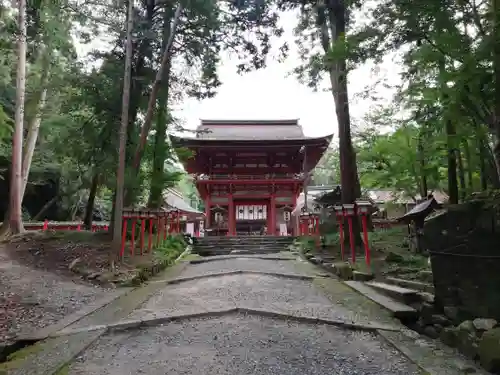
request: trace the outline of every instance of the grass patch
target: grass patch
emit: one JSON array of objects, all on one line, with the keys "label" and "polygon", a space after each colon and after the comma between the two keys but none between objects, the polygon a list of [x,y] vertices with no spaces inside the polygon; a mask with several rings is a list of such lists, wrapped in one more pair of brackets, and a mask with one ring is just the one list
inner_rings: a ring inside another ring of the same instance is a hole
[{"label": "grass patch", "polygon": [[8,374],[9,371],[18,367],[19,363],[21,362],[30,356],[38,353],[43,350],[43,346],[42,342],[38,342],[34,344],[27,346],[21,349],[16,351],[8,356],[6,362],[0,364],[0,375]]},{"label": "grass patch", "polygon": [[183,257],[184,262],[185,261],[189,261],[201,259],[203,258],[198,254],[192,253],[190,253]]},{"label": "grass patch", "polygon": [[166,268],[174,264],[177,259],[185,250],[187,246],[182,235],[175,235],[173,236],[169,236],[157,247],[153,250],[151,256],[150,256],[142,262],[136,265],[137,273],[132,279],[128,280],[121,286],[136,286],[148,280],[162,271]]},{"label": "grass patch", "polygon": [[53,374],[54,375],[68,375],[69,373],[70,364],[66,364]]}]

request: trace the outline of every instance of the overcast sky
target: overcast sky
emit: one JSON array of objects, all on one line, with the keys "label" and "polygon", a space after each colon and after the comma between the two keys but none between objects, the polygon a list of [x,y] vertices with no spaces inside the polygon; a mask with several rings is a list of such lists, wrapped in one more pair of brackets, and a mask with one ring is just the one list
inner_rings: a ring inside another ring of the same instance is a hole
[{"label": "overcast sky", "polygon": [[[297,55],[292,32],[296,22],[294,14],[287,14],[282,19],[282,23],[285,30],[285,38],[291,46],[291,53],[288,59],[283,63],[271,60],[266,68],[243,75],[236,74],[236,63],[226,58],[220,70],[220,77],[223,84],[219,89],[216,97],[202,101],[192,100],[187,100],[176,108],[176,115],[183,118],[186,122],[185,127],[194,128],[199,124],[200,119],[289,119],[298,118],[303,127],[305,134],[311,136],[320,136],[337,132],[337,125],[333,100],[331,93],[323,90],[316,92],[299,82],[294,76],[288,74],[301,63]],[[388,57],[377,74],[372,72],[373,65],[365,64],[349,74],[349,95],[351,99],[351,116],[355,118],[361,118],[374,103],[368,99],[361,99],[359,93],[363,92],[366,86],[372,84],[381,78],[385,78],[392,83],[398,83],[398,65]],[[389,101],[392,96],[392,91],[378,87],[378,95]],[[329,87],[324,81],[323,88]]]},{"label": "overcast sky", "polygon": [[[201,119],[299,119],[307,136],[321,136],[333,133],[337,134],[337,125],[333,100],[331,93],[323,90],[315,92],[288,74],[300,64],[295,47],[292,31],[297,19],[293,13],[283,15],[281,22],[285,30],[284,40],[291,46],[290,57],[282,64],[271,58],[266,68],[239,76],[236,71],[237,62],[227,56],[223,56],[223,63],[219,72],[222,83],[215,98],[198,101],[190,98],[175,106],[175,116],[182,119],[185,127],[193,129],[198,125]],[[375,103],[370,99],[362,99],[359,95],[366,87],[383,78],[392,83],[397,83],[399,79],[399,66],[388,57],[375,74],[372,70],[373,65],[365,64],[349,74],[349,89],[351,116],[355,119],[361,119]],[[389,101],[393,92],[378,86],[377,95]],[[98,40],[88,46],[82,46],[79,52],[83,55],[89,49],[104,46]],[[329,87],[325,81],[322,88]],[[276,47],[283,43],[279,42]]]}]

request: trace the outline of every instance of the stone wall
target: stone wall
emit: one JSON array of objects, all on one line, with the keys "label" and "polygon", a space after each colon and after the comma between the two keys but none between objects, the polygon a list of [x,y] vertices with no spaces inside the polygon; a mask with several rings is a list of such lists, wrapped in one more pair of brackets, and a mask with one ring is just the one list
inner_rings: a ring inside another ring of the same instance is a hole
[{"label": "stone wall", "polygon": [[480,317],[500,319],[500,215],[497,209],[485,207],[483,203],[475,202],[454,207],[425,222],[423,240],[424,248],[429,252],[434,279],[436,307],[443,309],[449,306],[456,308],[459,321]]}]

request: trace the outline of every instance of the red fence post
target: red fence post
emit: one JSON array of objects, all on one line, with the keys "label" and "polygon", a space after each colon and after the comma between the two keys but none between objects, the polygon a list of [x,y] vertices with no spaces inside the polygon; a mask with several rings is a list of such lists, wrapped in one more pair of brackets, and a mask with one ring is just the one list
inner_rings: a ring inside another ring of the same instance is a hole
[{"label": "red fence post", "polygon": [[153,228],[154,222],[152,217],[150,215],[149,222],[149,228],[148,245],[148,251],[150,252],[152,248],[153,234]]},{"label": "red fence post", "polygon": [[351,261],[354,265],[356,261],[355,246],[355,241],[353,231],[353,223],[352,221],[354,216],[355,210],[354,212],[355,208],[354,204],[345,204],[344,207],[345,213],[347,217],[349,230],[349,236],[351,252]]},{"label": "red fence post", "polygon": [[172,231],[172,223],[173,215],[170,213],[168,213],[166,219],[166,225],[164,238],[165,240],[168,235],[171,235]]},{"label": "red fence post", "polygon": [[367,266],[370,266],[371,260],[369,244],[368,238],[367,219],[370,210],[371,202],[359,201],[356,204],[357,213],[361,216],[362,223],[363,237],[365,252],[365,259]]},{"label": "red fence post", "polygon": [[131,247],[130,251],[132,257],[133,256],[135,255],[135,236],[136,222],[136,218],[134,215],[131,220],[132,220],[132,224],[131,241]]},{"label": "red fence post", "polygon": [[43,231],[47,231],[48,229],[48,221],[46,218],[44,221],[43,227]]},{"label": "red fence post", "polygon": [[157,225],[157,233],[156,246],[158,247],[160,245],[161,233],[161,229],[162,227],[161,222],[161,218],[159,212],[158,215],[156,219]]},{"label": "red fence post", "polygon": [[123,259],[126,243],[126,237],[128,224],[127,217],[125,216],[123,216],[123,222],[122,227],[123,225],[122,232],[122,237],[121,244],[120,257],[122,257]]},{"label": "red fence post", "polygon": [[140,238],[140,254],[143,255],[144,249],[144,244],[145,226],[145,219],[142,215],[141,217],[141,221]]},{"label": "red fence post", "polygon": [[180,212],[178,209],[177,214],[177,233],[179,234],[181,232],[180,225]]},{"label": "red fence post", "polygon": [[336,215],[338,224],[339,232],[339,239],[341,251],[341,259],[345,261],[345,256],[344,235],[343,218],[344,216],[343,207],[337,204],[334,208]]}]

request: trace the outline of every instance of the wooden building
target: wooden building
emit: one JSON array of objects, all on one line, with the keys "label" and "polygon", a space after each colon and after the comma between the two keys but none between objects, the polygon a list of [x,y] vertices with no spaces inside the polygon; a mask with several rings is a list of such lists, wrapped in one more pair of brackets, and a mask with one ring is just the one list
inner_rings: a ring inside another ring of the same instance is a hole
[{"label": "wooden building", "polygon": [[202,120],[194,138],[170,136],[174,147],[191,149],[192,156],[183,162],[186,171],[194,176],[196,185],[205,205],[205,229],[213,229],[220,235],[256,234],[283,235],[296,234],[291,221],[291,213],[295,207],[307,173],[315,167],[330,143],[332,135],[313,139],[305,136],[297,120],[269,120],[255,121]]}]

